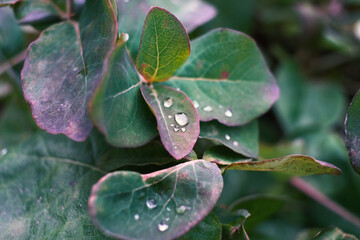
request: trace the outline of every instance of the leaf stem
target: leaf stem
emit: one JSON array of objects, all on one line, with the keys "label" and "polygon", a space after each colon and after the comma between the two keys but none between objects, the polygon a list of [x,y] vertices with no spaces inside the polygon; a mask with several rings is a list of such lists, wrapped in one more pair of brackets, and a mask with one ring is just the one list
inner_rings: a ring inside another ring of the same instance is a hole
[{"label": "leaf stem", "polygon": [[70,19],[71,17],[72,3],[72,1],[70,0],[66,0],[66,11],[67,19]]},{"label": "leaf stem", "polygon": [[1,64],[0,67],[0,75],[4,72],[11,68],[12,66],[16,65],[24,60],[26,56],[26,49],[24,50],[15,56]]},{"label": "leaf stem", "polygon": [[353,214],[343,207],[337,203],[330,199],[318,190],[309,184],[304,180],[298,177],[293,177],[290,181],[291,184],[296,188],[308,196],[327,208],[346,220],[358,227],[360,228],[360,220],[357,216]]}]

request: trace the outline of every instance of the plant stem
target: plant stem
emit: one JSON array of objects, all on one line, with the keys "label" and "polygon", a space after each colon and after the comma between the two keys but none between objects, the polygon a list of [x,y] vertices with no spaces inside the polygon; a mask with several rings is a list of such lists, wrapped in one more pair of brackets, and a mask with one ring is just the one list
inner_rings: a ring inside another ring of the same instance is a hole
[{"label": "plant stem", "polygon": [[0,75],[7,70],[13,66],[21,62],[25,59],[26,55],[26,50],[24,50],[18,54],[7,61],[6,61],[0,65]]},{"label": "plant stem", "polygon": [[319,203],[348,221],[360,228],[360,220],[357,216],[353,214],[343,207],[332,200],[330,199],[318,190],[299,177],[293,177],[290,181],[291,184],[299,190],[301,191]]}]

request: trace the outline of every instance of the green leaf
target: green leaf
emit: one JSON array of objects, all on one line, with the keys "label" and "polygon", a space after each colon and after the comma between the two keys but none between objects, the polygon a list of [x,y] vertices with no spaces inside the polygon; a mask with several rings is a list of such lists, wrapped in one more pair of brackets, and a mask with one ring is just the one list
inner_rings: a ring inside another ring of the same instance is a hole
[{"label": "green leaf", "polygon": [[348,152],[350,161],[352,166],[356,172],[360,174],[360,92],[358,92],[354,97],[352,101],[348,110],[345,122],[345,133],[346,145]]},{"label": "green leaf", "polygon": [[251,195],[241,198],[234,202],[229,206],[230,211],[234,212],[242,209],[246,209],[252,216],[247,220],[246,224],[248,230],[252,229],[255,225],[267,219],[279,211],[284,204],[284,199],[279,197],[266,195]]},{"label": "green leaf", "polygon": [[341,229],[334,227],[330,228],[329,228],[320,232],[313,238],[311,239],[316,240],[355,240],[359,239],[350,234],[344,233]]},{"label": "green leaf", "polygon": [[237,211],[238,219],[234,222],[230,224],[223,224],[222,231],[222,239],[225,240],[249,240],[248,234],[246,233],[244,225],[246,220],[250,217],[250,215],[248,211],[244,209],[240,209],[242,210]]},{"label": "green leaf", "polygon": [[146,18],[141,39],[139,50],[136,61],[136,66],[139,71],[146,80],[151,83],[155,81],[165,81],[170,78],[175,71],[183,64],[190,54],[190,44],[188,36],[184,27],[174,15],[164,9],[153,7],[150,10]]},{"label": "green leaf", "polygon": [[237,170],[260,171],[270,171],[281,172],[293,175],[298,175],[302,176],[307,175],[320,174],[341,175],[342,173],[340,169],[333,165],[329,163],[320,161],[313,158],[309,156],[303,155],[290,155],[279,158],[258,161],[242,162],[233,163],[226,167],[226,170],[232,169]]},{"label": "green leaf", "polygon": [[221,240],[222,228],[222,226],[219,220],[215,214],[211,213],[188,232],[184,235],[179,238],[176,239],[178,240]]},{"label": "green leaf", "polygon": [[257,157],[259,149],[258,130],[258,126],[256,120],[250,123],[243,126],[235,127],[230,127],[223,125],[216,121],[209,122],[202,122],[200,126],[200,133],[199,137],[204,138],[215,140],[223,144],[234,151],[248,157],[255,158]]},{"label": "green leaf", "polygon": [[233,151],[228,149],[227,147],[221,145],[219,146],[215,146],[210,148],[206,151],[205,152],[203,156],[203,159],[209,161],[222,165],[229,165],[235,162],[245,161],[249,161],[252,159],[245,156],[239,154]]},{"label": "green leaf", "polygon": [[267,111],[279,96],[278,88],[274,79],[267,67],[259,50],[254,41],[245,34],[227,29],[217,29],[191,42],[192,48],[192,53],[189,59],[185,63],[166,84],[182,90],[194,103],[198,110],[201,121],[207,121],[215,119],[226,125],[233,126],[245,124]]},{"label": "green leaf", "polygon": [[137,147],[145,144],[155,137],[158,133],[156,129],[156,124],[155,119],[152,114],[142,96],[140,90],[140,80],[134,65],[128,55],[124,43],[116,48],[110,57],[108,62],[107,72],[104,79],[98,88],[90,105],[90,115],[93,122],[106,137],[106,140],[111,144],[117,147]]},{"label": "green leaf", "polygon": [[39,127],[53,134],[63,133],[74,140],[83,142],[89,134],[92,127],[87,111],[88,102],[103,75],[103,63],[109,52],[113,49],[116,37],[116,20],[109,1],[87,1],[81,16],[79,24],[69,21],[54,25],[43,32],[39,39],[30,45],[22,72],[22,79],[24,95],[31,106],[33,117]]},{"label": "green leaf", "polygon": [[108,239],[93,226],[89,215],[87,205],[91,187],[104,173],[96,167],[96,160],[100,154],[93,146],[96,142],[89,140],[83,143],[76,143],[63,136],[54,136],[43,132],[34,136],[27,141],[10,151],[4,156],[0,157],[0,202],[0,210],[1,214],[0,221],[0,239],[100,239]]},{"label": "green leaf", "polygon": [[142,31],[146,15],[151,8],[151,6],[157,6],[166,9],[177,17],[184,26],[187,31],[190,32],[199,26],[213,18],[216,14],[216,9],[208,3],[201,0],[184,0],[180,1],[158,0],[131,0],[129,1],[117,0],[119,15],[118,13],[119,31],[121,33],[128,33],[130,37],[127,46],[133,59],[135,59],[138,53]]},{"label": "green leaf", "polygon": [[156,117],[161,141],[169,153],[176,159],[180,159],[189,154],[197,140],[200,131],[199,118],[196,110],[189,98],[181,92],[171,88],[160,85],[152,86],[142,85],[141,90],[143,97],[151,108]]},{"label": "green leaf", "polygon": [[283,127],[287,134],[298,134],[310,130],[317,130],[321,128],[328,128],[340,123],[343,119],[345,108],[345,98],[340,88],[337,86],[329,84],[309,83],[305,77],[301,73],[300,68],[296,63],[289,61],[281,66],[277,74],[277,78],[280,89],[281,95],[275,106],[276,113]]},{"label": "green leaf", "polygon": [[174,167],[144,175],[128,171],[121,171],[108,174],[104,177],[93,187],[91,197],[89,201],[90,213],[93,218],[94,223],[107,234],[118,238],[135,239],[155,239],[159,240],[176,238],[187,232],[199,222],[211,211],[220,195],[223,185],[221,174],[216,165],[202,160],[198,160],[180,164]]},{"label": "green leaf", "polygon": [[149,143],[144,146],[136,148],[112,148],[107,151],[104,155],[102,155],[99,161],[99,168],[107,172],[112,171],[125,166],[143,166],[152,164],[159,165],[163,165],[174,162],[177,162],[166,150],[161,143],[155,141]]}]

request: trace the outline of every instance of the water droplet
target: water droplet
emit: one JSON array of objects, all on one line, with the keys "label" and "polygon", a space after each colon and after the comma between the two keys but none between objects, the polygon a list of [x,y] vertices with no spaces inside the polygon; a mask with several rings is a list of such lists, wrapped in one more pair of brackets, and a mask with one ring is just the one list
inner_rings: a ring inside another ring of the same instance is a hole
[{"label": "water droplet", "polygon": [[195,100],[193,102],[194,107],[197,108],[199,107],[199,103]]},{"label": "water droplet", "polygon": [[225,111],[225,116],[228,117],[232,117],[233,115],[232,111],[228,109]]},{"label": "water droplet", "polygon": [[139,220],[139,216],[140,218],[139,214],[135,214],[134,217],[135,220]]},{"label": "water droplet", "polygon": [[179,214],[182,214],[186,212],[186,211],[191,209],[192,208],[182,205],[176,208],[176,212]]},{"label": "water droplet", "polygon": [[173,127],[176,125],[174,124],[169,124]]},{"label": "water droplet", "polygon": [[146,202],[146,204],[149,209],[153,209],[153,208],[157,207],[157,201],[154,199],[148,199]]},{"label": "water droplet", "polygon": [[159,231],[163,232],[167,230],[169,227],[164,221],[163,221],[159,223],[158,226]]},{"label": "water droplet", "polygon": [[238,146],[240,144],[236,141],[234,141],[233,144],[234,146]]},{"label": "water droplet", "polygon": [[181,129],[182,132],[186,132],[186,128],[184,127],[182,128]]},{"label": "water droplet", "polygon": [[175,127],[173,128],[174,132],[178,132],[179,130],[179,128],[177,127]]},{"label": "water droplet", "polygon": [[78,69],[79,68],[75,67],[73,69],[74,72],[78,71]]},{"label": "water droplet", "polygon": [[174,149],[178,149],[178,146],[176,145],[175,144]]},{"label": "water droplet", "polygon": [[166,209],[167,211],[171,211],[171,208],[167,207]]},{"label": "water droplet", "polygon": [[1,155],[3,156],[7,154],[8,150],[5,148],[4,147],[1,151]]},{"label": "water droplet", "polygon": [[172,106],[173,104],[173,98],[169,97],[171,98],[168,98],[164,101],[163,106],[164,104],[164,107],[168,108]]},{"label": "water droplet", "polygon": [[168,118],[171,119],[172,117],[172,115],[168,115]]},{"label": "water droplet", "polygon": [[211,106],[207,106],[202,109],[207,112],[211,112],[213,109]]},{"label": "water droplet", "polygon": [[165,221],[167,222],[171,219],[168,217],[164,219],[166,220]]},{"label": "water droplet", "polygon": [[174,117],[177,124],[182,127],[187,125],[189,122],[188,116],[184,113],[176,113]]},{"label": "water droplet", "polygon": [[226,133],[225,138],[226,140],[230,140],[230,136],[227,134]]},{"label": "water droplet", "polygon": [[178,88],[176,88],[177,91],[181,91],[180,90],[179,86]]}]

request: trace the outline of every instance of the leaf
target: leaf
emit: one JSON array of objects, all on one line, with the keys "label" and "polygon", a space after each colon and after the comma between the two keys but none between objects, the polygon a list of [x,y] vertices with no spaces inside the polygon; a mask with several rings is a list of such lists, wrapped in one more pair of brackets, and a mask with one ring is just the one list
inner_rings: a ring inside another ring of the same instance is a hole
[{"label": "leaf", "polygon": [[247,221],[247,229],[250,230],[257,224],[269,218],[281,209],[284,204],[284,199],[276,196],[264,195],[260,195],[250,195],[239,199],[231,204],[229,208],[231,212],[237,211],[241,209],[246,209],[252,215]]},{"label": "leaf", "polygon": [[199,0],[183,0],[178,2],[165,0],[131,0],[129,1],[117,0],[119,15],[118,13],[119,31],[121,33],[128,33],[130,37],[127,46],[133,59],[135,59],[138,53],[141,37],[142,30],[146,15],[151,8],[151,6],[157,6],[166,9],[177,17],[184,26],[187,31],[190,32],[199,26],[213,18],[216,14],[216,8],[206,2]]},{"label": "leaf", "polygon": [[168,152],[176,159],[180,159],[189,154],[195,144],[200,132],[199,119],[196,109],[186,95],[181,92],[171,88],[160,85],[154,86],[141,85],[141,91],[145,100],[151,108],[156,117],[161,140]]},{"label": "leaf", "polygon": [[323,230],[324,231],[319,232],[314,238],[311,239],[316,240],[356,240],[359,239],[350,234],[344,233],[341,229],[334,227]]},{"label": "leaf", "polygon": [[90,104],[90,116],[93,122],[106,137],[106,140],[111,144],[117,147],[137,147],[145,144],[155,137],[158,133],[156,129],[156,124],[155,119],[144,100],[140,91],[140,80],[134,65],[126,52],[125,44],[116,47],[109,59],[107,71],[104,79],[99,86]]},{"label": "leaf", "polygon": [[235,153],[230,150],[223,147],[214,147],[207,152],[203,157],[206,160],[221,163],[219,164],[227,165],[224,170],[236,170],[259,171],[270,171],[281,172],[293,175],[305,175],[322,174],[341,175],[342,173],[340,169],[333,165],[329,163],[317,160],[309,156],[297,154],[271,159],[254,161],[246,159],[241,155]]},{"label": "leaf", "polygon": [[90,213],[95,224],[107,234],[114,237],[129,239],[172,239],[180,236],[187,232],[199,222],[211,211],[220,195],[223,185],[221,174],[216,165],[202,160],[198,160],[180,164],[174,167],[144,175],[128,171],[121,171],[108,174],[104,177],[93,187],[91,197],[89,201]]},{"label": "leaf", "polygon": [[276,114],[287,134],[295,135],[310,130],[317,130],[321,128],[329,128],[341,122],[343,118],[345,110],[345,97],[341,90],[338,86],[329,84],[310,83],[302,74],[298,65],[293,62],[289,61],[281,66],[277,74],[277,78],[280,89],[281,95],[275,106]]},{"label": "leaf", "polygon": [[360,175],[360,118],[360,91],[353,98],[349,108],[347,114],[345,122],[345,134],[346,146],[351,164],[354,170]]},{"label": "leaf", "polygon": [[96,167],[96,160],[100,154],[93,146],[96,142],[89,140],[83,143],[76,143],[63,136],[54,136],[43,132],[34,136],[9,152],[4,156],[0,157],[0,202],[0,210],[1,214],[0,221],[0,239],[102,239],[108,239],[93,226],[88,211],[87,204],[90,193],[91,187],[104,173]]},{"label": "leaf", "polygon": [[174,162],[177,162],[165,149],[162,144],[154,141],[144,146],[136,148],[111,148],[100,158],[99,163],[99,168],[107,172],[112,171],[125,166],[141,166],[153,164],[159,165],[163,165]]},{"label": "leaf", "polygon": [[238,211],[237,210],[238,214],[236,215],[240,216],[237,221],[230,224],[223,224],[222,233],[222,239],[231,240],[249,240],[248,234],[246,233],[244,225],[246,220],[250,217],[250,215],[248,211],[244,209],[242,209]]},{"label": "leaf", "polygon": [[221,124],[216,121],[212,121],[210,122],[205,122],[201,123],[200,129],[200,133],[199,137],[204,138],[215,140],[223,144],[234,151],[248,157],[255,158],[257,157],[259,149],[258,130],[258,126],[256,121],[250,123],[246,125],[238,127],[229,127]]},{"label": "leaf", "polygon": [[215,119],[224,124],[230,126],[242,125],[251,121],[268,110],[278,97],[279,93],[275,80],[269,71],[254,41],[245,34],[227,29],[217,29],[191,42],[192,48],[192,53],[189,59],[185,63],[166,84],[180,89],[193,101],[199,113],[201,121],[209,121]]},{"label": "leaf", "polygon": [[80,19],[79,24],[69,21],[54,25],[43,32],[39,39],[30,45],[22,72],[22,79],[24,95],[31,107],[34,119],[39,127],[53,134],[63,133],[74,140],[83,142],[89,134],[92,127],[87,111],[88,102],[96,87],[103,76],[103,63],[107,55],[113,48],[116,37],[116,20],[109,1],[97,1],[93,2],[87,1]]},{"label": "leaf", "polygon": [[136,61],[136,66],[139,71],[146,80],[151,83],[155,81],[165,81],[170,78],[175,71],[183,64],[190,54],[190,44],[188,36],[185,29],[176,17],[166,10],[156,7],[150,8],[150,10],[146,18],[141,39],[139,50]]},{"label": "leaf", "polygon": [[8,5],[12,5],[20,1],[21,0],[0,0],[0,7],[2,7]]},{"label": "leaf", "polygon": [[252,159],[245,156],[239,154],[233,151],[228,149],[227,147],[220,145],[219,146],[215,146],[210,148],[206,151],[205,152],[203,156],[203,159],[209,161],[222,165],[229,165],[235,162],[245,161],[249,161]]},{"label": "leaf", "polygon": [[333,165],[329,163],[320,161],[313,158],[309,156],[303,155],[289,155],[279,158],[271,159],[259,161],[241,162],[233,163],[226,167],[226,170],[233,169],[237,170],[260,171],[271,171],[287,173],[287,174],[304,176],[307,175],[320,174],[341,175],[342,173],[340,169]]},{"label": "leaf", "polygon": [[177,239],[178,240],[221,240],[222,228],[222,226],[219,220],[215,214],[211,213],[206,217],[188,232],[184,235]]}]

